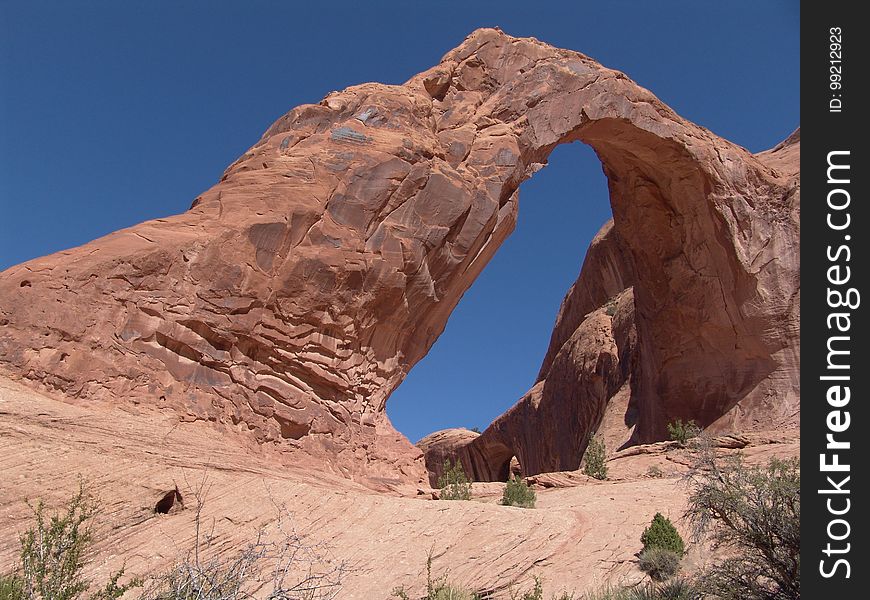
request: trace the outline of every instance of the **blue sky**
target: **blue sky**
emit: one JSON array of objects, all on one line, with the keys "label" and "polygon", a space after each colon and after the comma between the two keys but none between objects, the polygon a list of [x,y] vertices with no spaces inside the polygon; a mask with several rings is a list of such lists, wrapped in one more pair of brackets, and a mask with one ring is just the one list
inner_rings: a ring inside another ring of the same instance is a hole
[{"label": "blue sky", "polygon": [[[318,102],[327,92],[365,81],[400,83],[432,65],[476,27],[497,25],[514,36],[532,36],[558,46],[578,50],[626,73],[686,117],[751,150],[764,150],[784,138],[799,124],[799,2],[792,0],[710,2],[678,1],[462,2],[231,2],[154,1],[0,2],[0,268],[76,245],[137,222],[184,211],[195,196],[215,183],[225,167],[255,142],[270,123],[297,104]],[[610,213],[604,177],[592,151],[574,143],[555,150],[549,166],[521,187],[519,226],[457,308],[440,340],[389,401],[388,412],[398,429],[414,441],[432,431],[451,426],[484,427],[525,393],[537,374],[562,296],[577,276],[587,244]]]}]

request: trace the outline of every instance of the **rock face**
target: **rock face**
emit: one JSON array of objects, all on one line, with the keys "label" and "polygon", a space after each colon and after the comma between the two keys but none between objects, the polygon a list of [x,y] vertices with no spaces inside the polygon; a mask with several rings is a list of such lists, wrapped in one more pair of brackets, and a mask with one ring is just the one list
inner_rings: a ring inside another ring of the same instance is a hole
[{"label": "rock face", "polygon": [[[54,400],[0,376],[0,453],[4,481],[0,489],[0,565],[5,572],[18,563],[20,534],[33,524],[33,514],[25,499],[44,499],[50,513],[64,505],[78,488],[80,475],[94,484],[102,505],[96,518],[93,553],[86,557],[85,577],[99,583],[123,565],[129,577],[164,574],[193,547],[198,494],[204,497],[202,520],[209,525],[206,559],[232,560],[264,529],[264,538],[273,541],[282,514],[284,531],[297,532],[308,551],[298,553],[286,581],[294,582],[338,564],[348,565],[336,600],[383,600],[397,586],[407,586],[410,598],[426,597],[426,556],[435,548],[432,577],[448,574],[451,581],[502,600],[532,587],[534,575],[543,580],[546,599],[574,589],[579,593],[606,582],[633,584],[645,577],[636,567],[640,535],[656,512],[673,515],[683,512],[688,489],[680,479],[687,458],[678,451],[639,445],[610,460],[611,481],[597,482],[581,475],[559,473],[537,476],[537,508],[531,511],[497,505],[504,488],[500,483],[473,484],[474,502],[427,501],[428,495],[406,498],[378,494],[342,477],[324,475],[281,460],[274,448],[253,443],[245,434],[214,435],[213,428],[202,422],[178,423],[170,411],[155,415],[136,415],[117,406],[80,406]],[[769,456],[797,456],[800,444],[771,441],[741,449],[749,462],[765,462]],[[155,503],[177,484],[186,506],[175,506],[167,515],[154,513]],[[693,544],[682,566],[691,575],[698,560],[710,561],[701,544]],[[655,480],[644,475],[651,464],[659,467],[666,476]],[[265,599],[271,588],[264,585],[252,597]],[[275,573],[271,570],[260,575],[267,585]]]},{"label": "rock face", "polygon": [[[454,428],[438,431],[426,436],[417,442],[416,446],[423,452],[426,468],[429,474],[429,482],[432,487],[437,487],[439,478],[444,471],[443,467],[446,460],[455,461],[459,456],[460,451],[481,435],[471,430],[460,428]],[[464,464],[468,464],[467,459]]]},{"label": "rock face", "polygon": [[[593,274],[577,283],[564,306],[537,386],[494,426],[505,448],[489,445],[485,473],[501,472],[501,457],[517,456],[525,472],[574,463],[609,397],[623,383],[620,338],[603,303],[633,282],[633,295],[620,296],[618,310],[636,354],[631,403],[636,408],[635,440],[660,438],[666,421],[677,417],[727,429],[793,423],[798,419],[799,181],[784,167],[792,147],[757,156],[683,119],[631,79],[581,54],[484,28],[473,33],[435,67],[398,86],[364,84],[331,94],[318,104],[297,107],[278,120],[186,213],[122,230],[78,248],[25,263],[0,273],[0,369],[71,397],[169,408],[189,420],[210,420],[307,453],[340,473],[423,478],[420,453],[392,428],[384,412],[387,397],[442,332],[450,312],[515,225],[519,184],[541,167],[556,144],[583,141],[594,148],[608,176],[614,220],[601,237]],[[548,393],[569,395],[557,405],[546,400]]]}]

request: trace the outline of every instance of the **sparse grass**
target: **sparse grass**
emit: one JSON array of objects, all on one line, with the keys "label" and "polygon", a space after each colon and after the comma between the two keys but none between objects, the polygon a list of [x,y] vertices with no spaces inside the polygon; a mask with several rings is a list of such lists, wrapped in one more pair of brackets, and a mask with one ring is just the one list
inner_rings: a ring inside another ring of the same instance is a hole
[{"label": "sparse grass", "polygon": [[596,435],[588,443],[583,459],[583,473],[596,479],[603,480],[607,480],[606,451],[604,441]]},{"label": "sparse grass", "polygon": [[646,476],[650,478],[663,478],[663,473],[661,468],[656,465],[650,465],[646,472]]},{"label": "sparse grass", "polygon": [[697,600],[701,597],[696,586],[687,580],[675,580],[660,584],[649,583],[626,587],[620,587],[608,586],[598,590],[586,593],[576,600]]},{"label": "sparse grass", "polygon": [[655,546],[652,546],[642,551],[639,556],[638,565],[641,571],[645,572],[655,581],[659,582],[669,580],[679,572],[682,556],[671,550]]},{"label": "sparse grass", "polygon": [[508,480],[502,497],[501,504],[507,506],[514,506],[524,508],[534,508],[536,501],[536,494],[520,476],[515,476]]},{"label": "sparse grass", "polygon": [[[432,573],[433,569],[433,550],[429,550],[426,565],[427,594],[419,600],[485,600],[491,597],[486,593],[476,592],[449,582],[446,574],[435,578]],[[508,588],[510,600],[544,600],[543,583],[539,577],[535,576],[533,586],[529,589],[516,589],[512,586]],[[392,590],[391,597],[400,600],[418,600],[417,596],[412,597],[405,586],[398,586]],[[562,594],[550,596],[551,600],[578,600],[574,594],[563,592]]]},{"label": "sparse grass", "polygon": [[451,464],[450,460],[445,460],[443,467],[443,472],[438,480],[438,485],[440,489],[439,499],[444,500],[471,500],[471,483],[462,466],[461,461],[457,460]]},{"label": "sparse grass", "polygon": [[538,577],[534,577],[534,583],[532,589],[524,591],[515,591],[511,588],[510,595],[510,600],[543,600],[543,585],[541,579]]},{"label": "sparse grass", "polygon": [[[448,582],[448,577],[446,574],[439,577],[433,577],[432,571],[433,563],[433,551],[431,548],[428,554],[426,563],[427,585],[427,594],[423,600],[480,600],[479,595],[463,588],[452,584]],[[413,600],[404,586],[398,586],[392,590],[392,596],[401,600]]]},{"label": "sparse grass", "polygon": [[5,575],[0,575],[0,600],[24,600],[24,595],[23,582],[20,576],[15,574],[9,574]]}]

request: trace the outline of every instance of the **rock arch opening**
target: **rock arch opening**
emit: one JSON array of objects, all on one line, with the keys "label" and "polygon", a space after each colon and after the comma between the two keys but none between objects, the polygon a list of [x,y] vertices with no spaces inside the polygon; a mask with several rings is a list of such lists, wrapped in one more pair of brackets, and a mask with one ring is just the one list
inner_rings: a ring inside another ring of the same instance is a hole
[{"label": "rock arch opening", "polygon": [[535,382],[549,343],[554,321],[567,290],[574,284],[589,244],[611,216],[606,180],[596,155],[583,144],[566,144],[555,149],[548,158],[548,166],[522,185],[516,228],[457,305],[439,339],[390,397],[386,410],[394,426],[414,442],[439,429],[485,427],[515,403]]}]

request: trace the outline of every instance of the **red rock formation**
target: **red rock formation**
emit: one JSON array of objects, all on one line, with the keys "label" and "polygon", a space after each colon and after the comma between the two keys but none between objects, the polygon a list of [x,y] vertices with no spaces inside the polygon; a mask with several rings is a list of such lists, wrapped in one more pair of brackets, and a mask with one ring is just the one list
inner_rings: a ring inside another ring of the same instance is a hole
[{"label": "red rock formation", "polygon": [[[476,438],[438,447],[439,462],[451,457],[461,460],[469,474],[478,480],[501,481],[507,478],[509,457],[517,455],[525,474],[578,469],[590,435],[601,432],[611,452],[632,443],[664,439],[664,425],[675,418],[696,419],[714,431],[746,430],[797,426],[800,405],[796,398],[782,406],[771,404],[768,415],[757,399],[745,398],[731,411],[726,411],[717,419],[705,422],[692,402],[667,413],[654,398],[643,395],[643,370],[656,368],[638,346],[633,283],[643,284],[643,274],[637,276],[626,245],[609,221],[590,244],[579,277],[563,300],[536,385],[522,399]],[[756,155],[766,163],[791,178],[796,204],[799,192],[799,130],[774,149]],[[797,357],[785,354],[784,363],[764,386],[782,386],[772,394],[787,394],[791,389],[782,380],[796,376]],[[429,448],[419,443],[432,477],[441,471],[431,465]],[[791,330],[781,332],[786,343],[796,345],[800,342]],[[742,413],[757,410],[751,422],[741,421]],[[796,251],[783,255],[783,261],[796,260]],[[786,219],[797,219],[797,213],[782,215]],[[438,431],[429,438],[440,438]]]},{"label": "red rock formation", "polygon": [[[454,461],[459,457],[460,450],[479,437],[479,433],[463,428],[455,428],[438,431],[426,436],[417,442],[416,446],[423,452],[426,468],[429,474],[429,482],[432,487],[437,487],[439,478],[442,474],[445,461],[449,460]],[[471,476],[471,470],[465,467],[467,474]]]},{"label": "red rock formation", "polygon": [[[693,418],[704,424],[744,427],[795,421],[798,413],[798,184],[793,175],[685,120],[633,81],[581,54],[486,28],[475,32],[436,66],[400,86],[364,84],[328,95],[320,104],[299,106],[282,117],[184,214],[143,223],[75,249],[21,264],[0,274],[0,366],[4,371],[70,396],[167,407],[190,419],[207,419],[251,432],[256,438],[302,449],[344,473],[422,476],[418,452],[392,428],[384,412],[387,397],[442,332],[450,312],[515,225],[518,185],[540,168],[555,145],[581,140],[595,148],[608,178],[620,255],[638,276],[634,284],[635,325],[641,366],[635,387],[638,441],[658,438],[668,417]],[[521,454],[542,457],[540,465],[572,462],[583,445],[563,438],[586,435],[614,381],[614,345],[605,314],[582,324],[603,346],[598,350],[568,325],[558,330],[544,384],[572,393],[583,420],[565,424],[556,407],[536,412],[539,422],[510,426],[524,446],[513,450],[528,471]],[[581,362],[585,379],[556,381],[553,374],[559,360]],[[621,286],[617,278],[580,285],[579,293],[599,296]],[[578,317],[566,309],[566,323]]]}]

